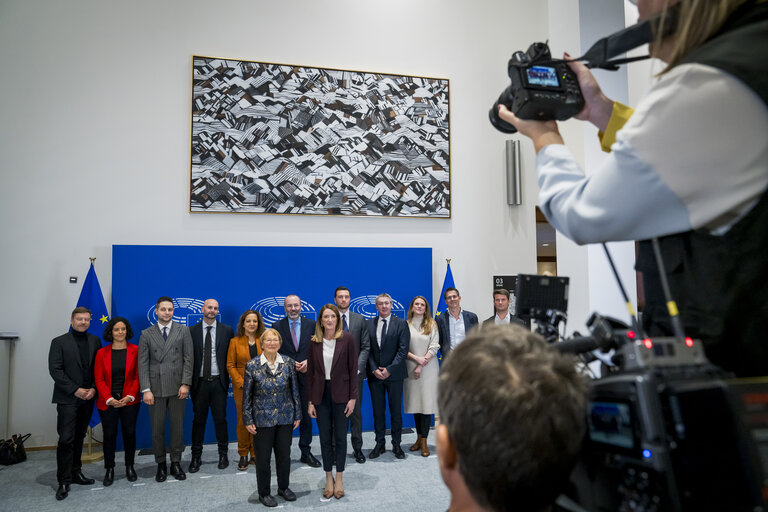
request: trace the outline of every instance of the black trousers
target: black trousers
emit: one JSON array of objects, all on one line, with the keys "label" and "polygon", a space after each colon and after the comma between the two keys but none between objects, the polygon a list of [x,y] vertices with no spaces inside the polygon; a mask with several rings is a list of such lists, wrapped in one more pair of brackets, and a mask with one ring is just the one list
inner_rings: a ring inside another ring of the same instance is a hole
[{"label": "black trousers", "polygon": [[369,377],[368,381],[372,402],[374,420],[375,436],[377,445],[383,445],[385,442],[385,432],[386,428],[385,415],[385,408],[388,402],[391,421],[391,429],[392,445],[400,445],[401,441],[402,425],[402,410],[403,384],[403,380],[392,381],[388,380],[382,381],[374,377]]},{"label": "black trousers", "polygon": [[149,414],[152,430],[153,449],[156,463],[166,463],[165,425],[167,416],[169,418],[171,442],[170,447],[171,451],[170,456],[170,462],[180,462],[184,447],[183,436],[183,427],[186,404],[186,399],[180,399],[175,395],[166,397],[154,397],[154,405],[147,406]]},{"label": "black trousers", "polygon": [[219,377],[215,376],[210,381],[200,377],[191,393],[194,415],[192,426],[192,442],[191,453],[193,457],[199,457],[202,453],[206,425],[209,408],[213,419],[219,454],[226,455],[228,448],[228,436],[226,416],[226,407],[227,391],[222,387]]},{"label": "black trousers", "polygon": [[432,414],[425,414],[415,413],[414,416],[415,424],[415,428],[418,435],[426,439],[428,436],[431,424],[432,418]]},{"label": "black trousers", "polygon": [[98,410],[101,419],[103,432],[104,468],[115,468],[115,454],[118,429],[118,422],[122,431],[125,455],[125,465],[134,465],[136,446],[136,426],[140,403],[135,404],[118,408],[110,407],[106,410]]},{"label": "black trousers", "polygon": [[365,375],[366,374],[362,372],[358,374],[358,397],[353,411],[349,418],[351,435],[351,443],[353,450],[357,450],[362,449],[363,440],[362,439],[362,421],[361,406],[363,394],[363,386]]},{"label": "black trousers", "polygon": [[333,454],[335,450],[336,472],[343,472],[345,468],[345,462],[347,450],[346,434],[347,428],[347,419],[344,412],[347,403],[332,403],[330,380],[326,380],[322,402],[316,406],[317,419],[324,471],[329,472],[333,470]]},{"label": "black trousers", "polygon": [[299,392],[302,415],[299,428],[299,446],[302,456],[307,455],[311,453],[312,429],[312,420],[307,413],[308,407],[308,399],[305,375],[297,372],[298,376]]},{"label": "black trousers", "polygon": [[290,471],[290,452],[293,424],[270,427],[257,427],[257,433],[253,436],[256,450],[256,463],[257,485],[259,496],[265,496],[270,495],[271,465],[271,457],[274,449],[278,488],[283,490],[289,487]]},{"label": "black trousers", "polygon": [[84,438],[91,418],[95,399],[86,401],[78,400],[79,404],[57,404],[57,431],[59,438],[57,448],[57,479],[60,484],[70,484],[72,473],[81,470],[82,466],[81,458]]}]

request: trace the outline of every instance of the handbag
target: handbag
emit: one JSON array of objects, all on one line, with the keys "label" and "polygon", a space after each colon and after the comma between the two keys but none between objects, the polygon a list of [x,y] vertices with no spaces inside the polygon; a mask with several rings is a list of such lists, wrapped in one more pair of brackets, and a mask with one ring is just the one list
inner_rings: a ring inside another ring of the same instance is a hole
[{"label": "handbag", "polygon": [[31,436],[31,432],[25,435],[13,435],[12,438],[0,441],[0,464],[5,465],[10,465],[19,463],[25,461],[27,458],[26,452],[24,446],[24,442]]}]

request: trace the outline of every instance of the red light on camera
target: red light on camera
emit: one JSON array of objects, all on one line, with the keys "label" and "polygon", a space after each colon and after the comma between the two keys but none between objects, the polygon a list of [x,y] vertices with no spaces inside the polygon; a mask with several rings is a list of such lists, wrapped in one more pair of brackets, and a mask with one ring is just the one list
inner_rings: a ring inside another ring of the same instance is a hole
[{"label": "red light on camera", "polygon": [[626,336],[631,339],[635,339],[636,337],[636,333],[633,331],[627,331]]},{"label": "red light on camera", "polygon": [[693,338],[687,337],[686,336],[685,341],[686,346],[691,347],[693,347],[694,343],[692,339]]},{"label": "red light on camera", "polygon": [[646,338],[643,342],[645,346],[647,349],[651,349],[653,346],[653,344],[650,338]]}]

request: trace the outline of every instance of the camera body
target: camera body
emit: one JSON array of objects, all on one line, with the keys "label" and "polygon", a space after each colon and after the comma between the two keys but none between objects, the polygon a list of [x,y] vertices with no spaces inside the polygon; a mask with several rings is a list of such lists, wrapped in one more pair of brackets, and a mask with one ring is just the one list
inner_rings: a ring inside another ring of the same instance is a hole
[{"label": "camera body", "polygon": [[489,113],[489,118],[492,125],[500,131],[506,133],[514,133],[518,130],[512,125],[501,119],[498,114],[498,105],[503,104],[521,119],[540,120],[566,120],[578,114],[584,108],[584,100],[576,76],[565,61],[561,59],[552,59],[548,45],[540,42],[531,45],[526,52],[519,51],[514,53],[508,63],[508,73],[511,83],[501,94]]}]

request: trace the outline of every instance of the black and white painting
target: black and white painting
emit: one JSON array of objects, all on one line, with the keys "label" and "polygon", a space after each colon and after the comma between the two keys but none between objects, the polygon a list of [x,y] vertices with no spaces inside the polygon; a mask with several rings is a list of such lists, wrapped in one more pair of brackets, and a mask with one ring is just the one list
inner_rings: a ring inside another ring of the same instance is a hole
[{"label": "black and white painting", "polygon": [[190,212],[221,212],[450,218],[449,80],[443,79],[296,66],[193,56]]}]

